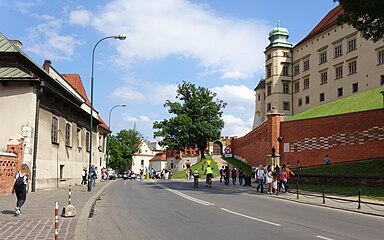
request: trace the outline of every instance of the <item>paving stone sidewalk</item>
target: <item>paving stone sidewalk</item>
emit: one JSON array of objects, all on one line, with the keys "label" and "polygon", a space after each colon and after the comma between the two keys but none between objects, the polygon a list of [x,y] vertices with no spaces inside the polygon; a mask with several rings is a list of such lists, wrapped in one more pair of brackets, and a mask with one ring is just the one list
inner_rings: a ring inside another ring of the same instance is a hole
[{"label": "paving stone sidewalk", "polygon": [[80,239],[87,234],[87,225],[86,223],[90,209],[93,203],[101,194],[112,181],[98,182],[96,187],[92,188],[92,192],[87,192],[87,187],[81,186],[71,186],[71,204],[75,206],[77,213],[75,217],[67,218],[61,217],[62,208],[67,206],[69,201],[69,187],[38,190],[28,193],[26,201],[23,207],[21,216],[14,216],[15,211],[16,196],[11,194],[0,197],[0,240],[5,240],[16,239],[20,240],[27,239],[37,239],[41,240],[50,239],[55,239],[55,202],[59,201],[59,239]]}]

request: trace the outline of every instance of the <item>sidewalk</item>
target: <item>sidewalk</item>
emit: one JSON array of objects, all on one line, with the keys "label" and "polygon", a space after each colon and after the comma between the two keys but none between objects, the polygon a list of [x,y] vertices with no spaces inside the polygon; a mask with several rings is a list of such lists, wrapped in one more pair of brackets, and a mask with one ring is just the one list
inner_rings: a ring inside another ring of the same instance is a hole
[{"label": "sidewalk", "polygon": [[71,186],[71,204],[75,206],[77,214],[72,218],[67,218],[61,217],[62,208],[68,205],[69,195],[69,188],[59,188],[36,190],[36,192],[31,192],[27,194],[26,202],[23,207],[21,216],[14,216],[16,200],[16,196],[11,194],[0,197],[0,240],[13,239],[23,240],[24,239],[55,239],[55,202],[59,201],[59,239],[86,239],[87,229],[87,222],[88,216],[93,204],[102,193],[113,181],[108,181],[104,182],[98,182],[91,192],[87,192],[87,187],[75,186]]}]

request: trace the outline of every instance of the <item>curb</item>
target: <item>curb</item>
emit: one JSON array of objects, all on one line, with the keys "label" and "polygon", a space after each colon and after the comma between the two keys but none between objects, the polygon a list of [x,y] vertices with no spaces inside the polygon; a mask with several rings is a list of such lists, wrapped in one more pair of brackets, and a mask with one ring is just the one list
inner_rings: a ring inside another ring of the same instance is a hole
[{"label": "curb", "polygon": [[106,185],[105,185],[89,198],[89,199],[85,204],[82,210],[76,225],[74,237],[75,240],[83,240],[88,239],[88,220],[90,212],[95,204],[97,200],[109,185],[112,184],[112,181],[108,181]]}]

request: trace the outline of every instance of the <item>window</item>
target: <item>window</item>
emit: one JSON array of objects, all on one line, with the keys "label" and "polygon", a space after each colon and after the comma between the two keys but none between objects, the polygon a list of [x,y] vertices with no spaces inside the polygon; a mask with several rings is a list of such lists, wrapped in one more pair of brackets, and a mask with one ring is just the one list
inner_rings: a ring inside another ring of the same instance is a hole
[{"label": "window", "polygon": [[65,142],[66,146],[71,146],[71,125],[70,123],[66,123],[65,136]]},{"label": "window", "polygon": [[348,42],[348,52],[350,52],[354,50],[356,50],[356,40],[354,37],[353,39],[349,39]]},{"label": "window", "polygon": [[383,64],[384,62],[384,50],[382,50],[378,52],[378,64]]},{"label": "window", "polygon": [[335,73],[336,71],[335,76],[336,74],[336,79],[339,79],[343,77],[343,66],[339,66],[335,68]]},{"label": "window", "polygon": [[271,83],[267,83],[267,96],[271,95]]},{"label": "window", "polygon": [[289,88],[289,81],[282,81],[283,85],[283,93],[288,94],[290,93]]},{"label": "window", "polygon": [[342,45],[340,44],[336,46],[335,45],[334,52],[334,58],[340,57],[342,54]]},{"label": "window", "polygon": [[300,88],[300,82],[298,81],[294,83],[294,89],[295,93],[299,92]]},{"label": "window", "polygon": [[82,148],[82,141],[81,132],[81,128],[77,128],[77,144],[78,148]]},{"label": "window", "polygon": [[357,70],[357,62],[355,61],[350,62],[348,63],[349,67],[349,74],[352,75],[350,74],[355,74]]},{"label": "window", "polygon": [[302,106],[302,98],[299,98],[298,101],[298,106]]},{"label": "window", "polygon": [[325,100],[325,93],[320,93],[319,98],[320,102],[326,101]]},{"label": "window", "polygon": [[290,103],[285,101],[283,103],[283,110],[289,111],[290,109]]},{"label": "window", "polygon": [[320,53],[320,64],[326,63],[327,61],[327,53],[328,52],[324,51]]},{"label": "window", "polygon": [[57,143],[58,145],[58,119],[55,117],[52,118],[51,133],[51,139],[52,143]]},{"label": "window", "polygon": [[309,87],[309,78],[305,78],[304,81],[304,89],[308,89]]},{"label": "window", "polygon": [[64,177],[64,165],[60,165],[60,176],[59,174],[60,179],[63,179]]},{"label": "window", "polygon": [[104,148],[103,143],[103,136],[101,135],[99,135],[99,139],[98,146],[100,152],[103,152]]},{"label": "window", "polygon": [[380,78],[380,85],[384,85],[384,75],[381,75]]},{"label": "window", "polygon": [[284,65],[282,71],[282,75],[284,76],[288,76],[289,74],[289,65]]},{"label": "window", "polygon": [[309,104],[310,100],[309,96],[306,96],[305,99],[305,104]]},{"label": "window", "polygon": [[337,95],[338,97],[342,97],[343,95],[343,88],[341,87],[337,89]]},{"label": "window", "polygon": [[270,101],[268,104],[267,102],[267,112],[270,112],[272,109]]},{"label": "window", "polygon": [[354,93],[358,92],[358,83],[353,83],[352,86],[352,93]]},{"label": "window", "polygon": [[259,93],[257,96],[258,101],[262,100],[261,99],[261,95]]},{"label": "window", "polygon": [[307,60],[304,60],[303,67],[303,71],[305,71],[309,70],[310,66],[309,68],[309,59],[305,59]]},{"label": "window", "polygon": [[328,81],[327,72],[322,72],[324,73],[321,73],[320,77],[321,75],[321,84],[326,84]]},{"label": "window", "polygon": [[144,160],[141,160],[141,166],[144,166]]},{"label": "window", "polygon": [[283,56],[285,57],[289,57],[289,52],[283,52]]},{"label": "window", "polygon": [[270,60],[271,59],[271,55],[270,52],[267,56],[267,60]]},{"label": "window", "polygon": [[299,64],[296,64],[294,67],[294,75],[298,75],[300,73],[300,69]]},{"label": "window", "polygon": [[267,78],[271,77],[272,75],[271,71],[271,67],[269,65],[267,68]]},{"label": "window", "polygon": [[90,151],[90,133],[88,132],[86,132],[86,151]]}]

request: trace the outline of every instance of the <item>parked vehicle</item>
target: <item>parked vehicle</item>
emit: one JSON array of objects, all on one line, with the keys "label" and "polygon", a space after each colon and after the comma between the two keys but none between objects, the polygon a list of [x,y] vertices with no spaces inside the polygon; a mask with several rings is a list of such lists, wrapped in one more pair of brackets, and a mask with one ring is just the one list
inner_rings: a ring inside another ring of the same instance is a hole
[{"label": "parked vehicle", "polygon": [[129,173],[127,172],[123,172],[122,177],[125,181],[126,180],[129,178]]},{"label": "parked vehicle", "polygon": [[115,180],[117,177],[116,172],[113,170],[109,170],[108,173],[108,180]]}]

